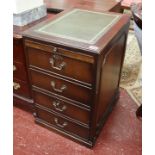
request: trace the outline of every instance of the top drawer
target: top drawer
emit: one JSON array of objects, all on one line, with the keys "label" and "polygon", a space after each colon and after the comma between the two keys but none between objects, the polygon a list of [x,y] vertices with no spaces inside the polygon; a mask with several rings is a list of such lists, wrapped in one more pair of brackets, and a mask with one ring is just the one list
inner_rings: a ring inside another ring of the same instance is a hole
[{"label": "top drawer", "polygon": [[30,67],[36,67],[47,71],[48,72],[57,73],[66,76],[70,78],[73,78],[73,80],[76,80],[90,84],[92,84],[93,80],[93,72],[94,58],[91,56],[85,54],[69,51],[64,49],[46,45],[39,43],[34,42],[27,40],[26,39],[25,43],[28,53],[28,59]]},{"label": "top drawer", "polygon": [[13,57],[14,61],[15,61],[23,63],[24,59],[24,52],[23,43],[23,39],[21,38],[13,38]]}]

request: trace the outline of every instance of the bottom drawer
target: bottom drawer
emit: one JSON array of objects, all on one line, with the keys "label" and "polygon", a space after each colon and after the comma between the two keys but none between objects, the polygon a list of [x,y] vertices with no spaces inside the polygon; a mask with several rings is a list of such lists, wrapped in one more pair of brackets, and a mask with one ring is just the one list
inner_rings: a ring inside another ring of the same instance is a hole
[{"label": "bottom drawer", "polygon": [[39,108],[36,108],[37,117],[49,123],[53,126],[66,132],[73,135],[76,135],[82,138],[87,139],[89,138],[89,129],[86,128],[82,126],[78,125],[75,123],[68,121],[68,120],[56,115],[52,113],[50,113],[46,111]]},{"label": "bottom drawer", "polygon": [[13,91],[14,93],[19,95],[22,96],[29,98],[31,98],[29,87],[29,85],[27,83],[14,78],[13,81]]}]

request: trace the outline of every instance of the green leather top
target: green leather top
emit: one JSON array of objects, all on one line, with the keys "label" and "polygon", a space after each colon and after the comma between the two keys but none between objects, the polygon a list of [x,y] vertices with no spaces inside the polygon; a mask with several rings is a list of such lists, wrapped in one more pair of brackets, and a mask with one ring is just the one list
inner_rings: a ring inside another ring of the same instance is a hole
[{"label": "green leather top", "polygon": [[37,30],[37,32],[49,35],[63,38],[72,40],[77,41],[83,42],[91,44],[95,43],[102,35],[108,31],[113,24],[117,22],[120,17],[119,15],[104,13],[90,11],[78,9],[75,9],[60,17],[55,20],[53,20],[47,24]]}]

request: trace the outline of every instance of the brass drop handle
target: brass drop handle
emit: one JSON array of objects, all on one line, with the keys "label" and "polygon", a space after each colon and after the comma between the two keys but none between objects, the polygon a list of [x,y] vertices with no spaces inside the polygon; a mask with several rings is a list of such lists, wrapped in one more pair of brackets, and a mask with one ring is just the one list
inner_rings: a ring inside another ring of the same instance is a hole
[{"label": "brass drop handle", "polygon": [[[66,65],[67,64],[63,61],[63,57],[59,56],[61,55],[54,54],[52,57],[52,58],[49,59],[49,61],[51,65],[52,68],[56,70],[60,70],[59,71],[63,69]],[[53,49],[53,53],[56,53],[58,49],[56,47]],[[62,63],[58,64],[56,64],[57,59],[58,61],[62,61]]]},{"label": "brass drop handle", "polygon": [[63,128],[68,125],[68,124],[69,123],[65,122],[62,124],[59,123],[58,118],[54,118],[54,120],[57,126],[61,127],[62,128]]},{"label": "brass drop handle", "polygon": [[20,84],[15,82],[13,82],[13,87],[16,91],[17,90],[20,88]]},{"label": "brass drop handle", "polygon": [[54,91],[61,93],[66,89],[67,89],[67,86],[66,85],[62,85],[62,87],[60,89],[56,88],[56,85],[54,81],[51,81],[51,85]]},{"label": "brass drop handle", "polygon": [[16,71],[17,69],[15,65],[13,65],[13,71]]},{"label": "brass drop handle", "polygon": [[67,108],[67,106],[66,105],[60,106],[60,102],[58,101],[53,101],[53,105],[55,109],[61,112],[65,111]]},{"label": "brass drop handle", "polygon": [[[56,54],[54,54],[52,58],[50,58],[50,63],[52,68],[56,70],[60,70],[59,71],[63,69],[66,65],[66,63],[64,61],[60,64],[56,66],[56,60],[60,60],[59,61],[64,59],[60,56]],[[53,48],[53,53],[55,53],[58,51],[58,48],[56,47]]]},{"label": "brass drop handle", "polygon": [[56,47],[55,48],[54,46],[53,51],[55,54],[58,50],[58,48]]},{"label": "brass drop handle", "polygon": [[57,70],[61,71],[66,65],[66,63],[64,61],[60,64],[57,66],[55,66],[55,61],[57,61],[53,58],[50,58],[51,67],[56,70]]}]

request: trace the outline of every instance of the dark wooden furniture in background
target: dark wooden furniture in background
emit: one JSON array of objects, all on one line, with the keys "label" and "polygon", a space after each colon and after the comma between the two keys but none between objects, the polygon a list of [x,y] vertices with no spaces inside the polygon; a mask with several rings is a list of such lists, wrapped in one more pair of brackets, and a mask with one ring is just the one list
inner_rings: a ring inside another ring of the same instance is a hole
[{"label": "dark wooden furniture in background", "polygon": [[[48,20],[37,25],[23,33],[26,57],[29,76],[35,104],[35,112],[36,110],[35,118],[36,122],[78,142],[89,147],[93,146],[97,137],[98,136],[107,117],[111,111],[119,96],[119,85],[121,72],[124,56],[129,25],[129,17],[126,15],[107,13],[105,13],[111,16],[115,16],[119,17],[116,22],[116,23],[110,26],[105,34],[101,33],[99,39],[93,42],[85,41],[77,41],[74,37],[71,39],[65,39],[68,37],[59,37],[54,35],[50,35],[50,32],[54,30],[48,25],[52,20]],[[72,8],[71,10],[62,12],[54,17],[53,19],[57,19],[65,15],[69,12],[74,15]],[[63,25],[59,25],[54,28],[62,30]],[[45,33],[41,31],[49,31]],[[74,19],[67,16],[70,19]]]},{"label": "dark wooden furniture in background", "polygon": [[69,9],[75,7],[86,7],[84,8],[89,9],[91,10],[96,9],[100,11],[104,11],[119,12],[119,13],[122,12],[121,4],[122,3],[115,0],[44,0],[45,3],[47,7],[47,11],[51,12],[55,12],[58,13],[67,9]]},{"label": "dark wooden furniture in background", "polygon": [[56,14],[48,14],[47,16],[43,18],[25,26],[19,27],[21,26],[13,26],[13,97],[14,105],[18,106],[25,109],[26,110],[33,111],[33,101],[30,89],[26,66],[25,60],[25,56],[23,42],[23,38],[21,33],[25,30],[46,19],[51,18]]}]

